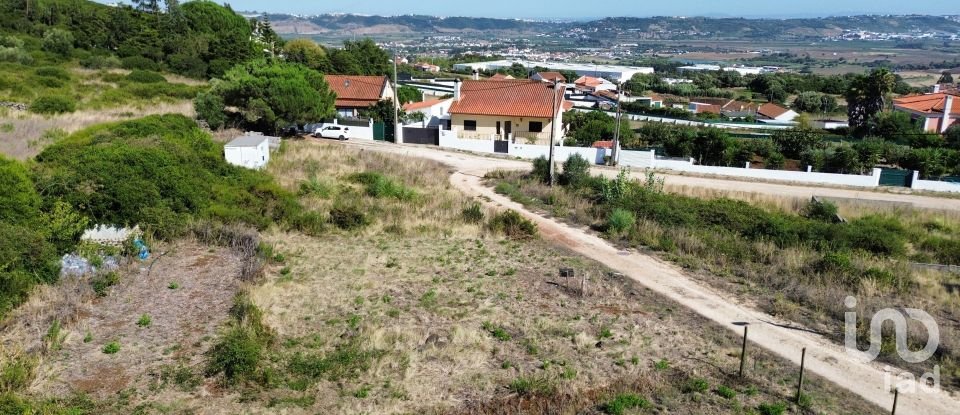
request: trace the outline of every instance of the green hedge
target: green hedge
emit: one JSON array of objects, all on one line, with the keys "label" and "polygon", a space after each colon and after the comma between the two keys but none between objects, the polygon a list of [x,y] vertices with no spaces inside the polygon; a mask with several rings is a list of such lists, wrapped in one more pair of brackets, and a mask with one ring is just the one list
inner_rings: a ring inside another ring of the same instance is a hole
[{"label": "green hedge", "polygon": [[39,97],[32,102],[29,108],[31,112],[42,114],[53,114],[70,113],[76,111],[76,102],[73,98],[60,95],[48,95]]}]

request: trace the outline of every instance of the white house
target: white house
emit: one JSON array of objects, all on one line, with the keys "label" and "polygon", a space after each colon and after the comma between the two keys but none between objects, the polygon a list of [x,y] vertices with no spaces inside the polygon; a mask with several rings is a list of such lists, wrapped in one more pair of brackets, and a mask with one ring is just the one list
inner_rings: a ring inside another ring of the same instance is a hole
[{"label": "white house", "polygon": [[779,122],[791,122],[800,115],[793,110],[771,103],[762,104],[757,111],[758,118],[762,120],[771,120]]},{"label": "white house", "polygon": [[236,138],[224,146],[224,153],[226,161],[230,164],[252,169],[261,169],[269,162],[270,154],[270,137],[259,135],[254,135],[248,134]]},{"label": "white house", "polygon": [[449,111],[454,99],[429,99],[421,102],[412,102],[403,105],[404,111],[408,113],[418,112],[424,114],[424,124],[430,126],[440,125],[440,119],[449,119]]}]

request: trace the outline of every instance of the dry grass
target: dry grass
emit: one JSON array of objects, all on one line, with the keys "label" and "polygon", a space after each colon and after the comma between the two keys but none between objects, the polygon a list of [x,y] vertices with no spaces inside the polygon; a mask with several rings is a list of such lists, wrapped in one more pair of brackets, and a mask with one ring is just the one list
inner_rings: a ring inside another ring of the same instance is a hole
[{"label": "dry grass", "polygon": [[140,106],[127,106],[106,110],[83,110],[72,113],[53,116],[44,116],[21,111],[8,111],[4,114],[0,114],[0,153],[6,156],[23,160],[34,156],[39,153],[56,138],[57,134],[52,132],[59,130],[69,134],[95,124],[125,120],[155,114],[178,113],[190,117],[194,116],[193,104],[189,100],[175,103],[164,103],[144,104]]}]

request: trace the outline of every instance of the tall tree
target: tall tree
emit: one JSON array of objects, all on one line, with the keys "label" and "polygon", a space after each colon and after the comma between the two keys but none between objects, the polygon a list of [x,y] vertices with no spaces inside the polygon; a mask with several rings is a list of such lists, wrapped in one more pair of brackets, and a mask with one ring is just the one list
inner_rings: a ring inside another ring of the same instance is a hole
[{"label": "tall tree", "polygon": [[855,134],[862,136],[866,134],[866,127],[869,121],[884,109],[887,96],[893,89],[896,83],[896,77],[887,68],[882,68],[872,71],[868,76],[861,75],[852,82],[846,93],[846,99],[848,103],[848,111],[849,123]]},{"label": "tall tree", "polygon": [[943,71],[942,75],[938,81],[938,84],[953,84],[954,80],[952,74],[948,71]]}]

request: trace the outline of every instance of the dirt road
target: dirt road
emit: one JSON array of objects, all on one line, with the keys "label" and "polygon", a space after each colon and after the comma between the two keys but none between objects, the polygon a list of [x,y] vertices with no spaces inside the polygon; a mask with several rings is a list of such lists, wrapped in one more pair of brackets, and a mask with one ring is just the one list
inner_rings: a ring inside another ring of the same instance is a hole
[{"label": "dirt road", "polygon": [[[516,210],[537,223],[544,238],[565,246],[585,256],[601,262],[656,292],[731,330],[742,333],[742,324],[750,324],[750,341],[799,365],[802,348],[807,348],[807,369],[883,408],[892,408],[893,396],[889,388],[896,381],[895,374],[900,371],[875,363],[864,363],[848,355],[842,347],[819,335],[786,327],[789,323],[742,305],[693,279],[674,266],[647,255],[617,249],[602,239],[583,230],[570,227],[527,211],[524,207],[494,192],[481,183],[483,173],[496,168],[528,168],[529,164],[521,161],[488,158],[465,154],[456,154],[420,147],[357,143],[349,145],[380,151],[434,159],[448,164],[456,170],[451,179],[452,184],[471,196],[480,196],[490,205]],[[960,413],[960,400],[942,391],[928,392],[901,392],[897,413],[925,415]],[[880,200],[917,198],[911,196],[832,189],[817,189],[818,195],[849,197],[849,192]],[[928,198],[922,204],[938,202],[938,209],[956,200]],[[764,185],[772,191],[785,191],[785,185]]]},{"label": "dirt road", "polygon": [[[721,191],[748,192],[776,196],[808,199],[814,196],[831,198],[864,200],[895,203],[899,205],[911,205],[917,208],[960,211],[960,198],[949,198],[921,195],[903,194],[845,188],[837,188],[762,182],[741,181],[728,179],[674,175],[660,172],[657,176],[663,176],[669,185],[696,187]],[[465,173],[480,175],[495,169],[530,169],[530,161],[490,157],[468,153],[445,151],[434,147],[403,145],[365,141],[350,141],[347,145],[397,154],[404,154],[444,162]],[[593,173],[613,177],[618,173],[618,169],[603,167],[593,167]],[[644,173],[635,170],[631,175],[643,179]]]}]

